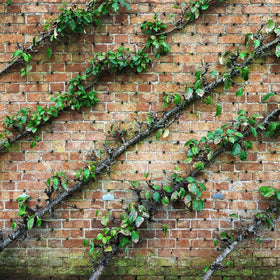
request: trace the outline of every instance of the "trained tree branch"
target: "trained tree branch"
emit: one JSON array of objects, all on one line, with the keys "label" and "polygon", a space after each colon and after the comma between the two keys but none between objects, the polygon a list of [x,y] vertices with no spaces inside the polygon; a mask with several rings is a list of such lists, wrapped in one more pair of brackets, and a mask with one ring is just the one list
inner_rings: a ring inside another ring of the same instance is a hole
[{"label": "trained tree branch", "polygon": [[[95,175],[99,175],[106,171],[108,167],[112,166],[117,158],[123,153],[130,147],[149,136],[154,132],[161,128],[165,128],[171,119],[180,117],[178,113],[183,109],[182,104],[181,104],[176,107],[170,110],[170,111],[162,114],[164,115],[160,118],[155,117],[154,123],[148,126],[145,130],[138,133],[132,138],[124,143],[111,153],[100,165],[96,167]],[[50,212],[59,204],[64,200],[72,195],[76,192],[82,190],[83,186],[87,184],[89,181],[85,183],[86,182],[81,181],[73,186],[67,191],[58,194],[58,196],[51,201],[47,206],[42,209],[35,212],[35,217],[41,218],[45,215]],[[27,231],[27,226],[24,224],[10,234],[9,233],[8,238],[2,240],[0,244],[0,252],[4,250],[12,241],[16,239],[20,236]],[[93,181],[91,178],[90,181]]]},{"label": "trained tree branch", "polygon": [[[94,80],[90,82],[86,81],[87,85],[84,89],[85,93],[94,86],[100,77],[106,73],[113,73],[117,71],[123,71],[127,69],[133,68],[137,68],[137,72],[141,72],[146,70],[147,65],[151,63],[151,59],[143,53],[151,46],[148,42],[142,49],[133,55],[130,52],[125,56],[122,50],[118,53],[113,55],[110,51],[110,60],[108,60],[108,65],[103,61],[106,61],[108,54],[102,59],[98,58],[98,65],[95,65],[93,61],[92,73],[94,77]],[[5,151],[12,144],[23,137],[34,134],[36,133],[37,129],[35,129],[34,133],[32,129],[23,129],[23,125],[22,123],[20,131],[15,131],[16,135],[11,137],[7,134],[5,138],[1,137],[0,147],[0,151]],[[40,117],[39,123],[37,124],[36,128],[38,128],[42,126],[46,123],[50,121],[55,117],[49,117],[49,113],[45,108],[45,117]],[[63,103],[67,103],[62,108],[55,106],[57,111],[56,114],[57,115],[66,109],[72,108],[71,104],[72,103],[68,100]],[[169,51],[165,44],[163,48],[156,49],[155,57],[163,55],[168,53]],[[118,58],[120,57],[123,63],[120,63],[120,69],[115,65],[119,65],[118,61],[113,65],[110,61],[114,55]],[[195,14],[189,11],[189,17],[187,23],[191,22],[200,15]],[[42,40],[54,35],[54,29],[50,33],[41,38]],[[157,33],[155,32],[151,38],[154,37],[156,41],[158,37],[163,36],[161,33]],[[92,1],[87,5],[86,11],[96,2]],[[148,32],[153,32],[153,28],[151,26],[151,30],[145,30],[145,34],[151,34]],[[109,1],[107,1],[102,3],[103,6],[107,3],[113,4]],[[162,23],[160,30],[167,27]],[[82,96],[82,100],[86,100],[85,96]],[[16,129],[16,125],[13,124],[12,127]],[[178,26],[173,30],[179,30]],[[79,83],[82,79],[79,75]],[[91,104],[92,106],[92,99],[89,98]],[[210,0],[208,5],[214,1]],[[182,18],[185,14],[183,10]],[[86,77],[88,78],[89,76],[87,72]],[[53,24],[57,27],[57,23]],[[79,86],[83,87],[83,83]],[[67,97],[67,93],[63,95]],[[195,9],[199,11],[196,7]],[[35,46],[32,45],[31,48]],[[102,56],[105,54],[103,52]],[[71,83],[72,78],[69,84]]]},{"label": "trained tree branch", "polygon": [[[246,230],[242,229],[242,233],[240,233],[236,239],[231,244],[225,248],[221,254],[216,258],[208,268],[207,272],[205,274],[202,279],[203,280],[210,280],[213,273],[217,270],[223,269],[223,265],[222,263],[224,260],[236,247],[238,245],[244,240],[248,239],[250,236],[250,234],[254,236],[256,236],[258,231],[263,227],[267,220],[259,218],[255,215],[252,223]],[[277,206],[276,208],[271,209],[272,213],[276,212],[279,210]]]},{"label": "trained tree branch", "polygon": [[[39,34],[40,38],[34,42],[28,47],[27,48],[23,47],[23,49],[24,53],[29,54],[36,52],[39,46],[40,47],[43,43],[44,41],[48,40],[51,42],[50,38],[54,35],[54,33],[59,33],[57,34],[55,35],[56,37],[61,34],[60,33],[57,32],[56,28],[59,27],[59,22],[55,21],[52,24],[53,29],[48,32],[41,32],[43,33]],[[17,57],[10,62],[2,69],[0,71],[0,76],[7,71],[16,64],[19,63],[21,63],[22,64],[26,62],[20,57]],[[92,8],[96,1],[97,0],[93,0],[89,2],[86,7],[85,10],[87,12]],[[103,2],[109,3],[108,2],[108,1],[109,0]]]},{"label": "trained tree branch", "polygon": [[[187,97],[184,97],[184,101],[179,103],[177,106],[166,112],[164,112],[162,118],[157,120],[144,131],[140,131],[138,134],[115,150],[113,154],[108,157],[97,167],[96,171],[96,175],[100,174],[110,166],[114,163],[115,159],[124,152],[130,147],[150,135],[158,129],[166,127],[167,123],[171,121],[172,118],[178,118],[182,110],[189,104],[193,101],[197,99],[203,97],[192,94]],[[35,215],[40,218],[42,217],[52,209],[53,209],[62,201],[70,196],[77,191],[80,191],[85,184],[86,183],[80,182],[79,183],[70,188],[69,190],[59,194],[50,204],[41,210],[37,211]],[[10,234],[8,238],[2,240],[0,247],[0,252],[4,250],[8,245],[10,243],[24,233],[27,229],[26,225],[22,225],[16,230]],[[258,57],[262,55],[264,51],[276,45],[280,40],[280,36],[273,41],[261,46],[254,51],[252,57]],[[204,87],[204,92],[203,96],[212,92],[214,88],[224,83],[226,79],[221,78]],[[235,68],[230,71],[229,76],[231,78],[235,76],[240,74],[240,69]],[[248,65],[253,62],[253,58],[249,57],[243,62],[242,67],[246,67]],[[194,176],[201,171],[199,170],[194,170],[191,175]],[[220,150],[215,152],[215,156],[223,152],[225,150]]]}]

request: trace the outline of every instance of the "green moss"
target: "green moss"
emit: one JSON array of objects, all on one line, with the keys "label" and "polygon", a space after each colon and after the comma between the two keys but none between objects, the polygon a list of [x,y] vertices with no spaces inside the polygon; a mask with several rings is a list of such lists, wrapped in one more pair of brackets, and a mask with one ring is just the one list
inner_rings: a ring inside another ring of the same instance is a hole
[{"label": "green moss", "polygon": [[[19,256],[16,255],[16,251],[12,250],[2,253],[0,261],[1,279],[9,280],[17,278],[29,280],[38,279],[42,280],[47,279],[51,276],[56,280],[76,280],[78,276],[82,279],[88,279],[92,272],[92,264],[89,258],[82,256],[81,251],[74,254],[66,254],[62,257],[62,252],[52,256],[49,251],[39,253],[37,258],[34,256],[23,256],[23,252],[19,251]],[[204,267],[211,263],[211,259],[199,258],[192,258],[181,260],[162,258],[157,258],[153,256],[145,258],[141,257],[132,258],[116,257],[111,261],[109,266],[105,270],[102,279],[107,280],[105,279],[123,280],[124,276],[133,279],[137,276],[137,278],[162,280],[160,279],[177,280],[179,275],[181,280],[193,280],[200,279],[204,272]],[[253,280],[268,279],[277,279],[280,274],[280,268],[273,266],[262,266],[263,258],[234,258],[231,256],[234,266],[214,273],[213,279],[221,279],[224,277],[229,277],[229,279],[249,279]],[[17,268],[18,277],[12,278],[8,275],[14,275],[15,267]]]}]

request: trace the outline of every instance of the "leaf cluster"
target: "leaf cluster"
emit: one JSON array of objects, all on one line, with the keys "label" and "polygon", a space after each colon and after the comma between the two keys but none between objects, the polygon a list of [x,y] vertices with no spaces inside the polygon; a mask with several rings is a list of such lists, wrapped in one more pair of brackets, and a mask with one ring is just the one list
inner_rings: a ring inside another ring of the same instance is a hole
[{"label": "leaf cluster", "polygon": [[149,58],[148,54],[144,53],[143,50],[139,50],[134,56],[128,48],[120,47],[116,52],[110,50],[106,52],[101,52],[95,53],[91,61],[92,66],[86,69],[86,75],[87,78],[92,75],[96,77],[96,76],[100,75],[104,70],[110,73],[114,73],[118,71],[122,71],[126,69],[130,69],[135,70],[140,73],[146,70],[148,66],[151,62],[151,58]]},{"label": "leaf cluster", "polygon": [[[49,121],[52,117],[57,117],[60,112],[67,108],[74,110],[80,110],[84,106],[88,107],[92,106],[98,102],[95,96],[96,92],[94,91],[86,92],[86,91],[82,83],[87,79],[83,76],[78,75],[69,81],[69,85],[68,92],[63,94],[57,94],[56,96],[51,98],[51,101],[55,103],[53,106],[47,107],[37,106],[35,111],[33,113],[30,108],[23,108],[12,116],[6,116],[4,122],[3,122],[6,129],[5,135],[0,134],[1,141],[0,146],[3,147],[9,148],[9,141],[3,136],[9,136],[9,130],[12,129],[17,131],[21,133],[25,131],[35,134],[40,126],[45,123]],[[34,146],[38,140],[37,136],[33,142],[32,141],[31,147],[35,147]]]},{"label": "leaf cluster", "polygon": [[57,20],[49,19],[45,24],[44,29],[45,31],[53,27],[54,27],[53,33],[50,38],[51,42],[59,36],[63,36],[67,33],[77,33],[86,34],[85,28],[92,25],[97,26],[101,25],[100,17],[104,16],[109,14],[111,9],[116,13],[119,9],[121,5],[130,10],[130,6],[123,0],[110,0],[104,1],[98,5],[96,0],[90,2],[89,7],[85,9],[78,8],[77,5],[73,5],[70,9],[66,9],[67,3],[63,1],[63,6],[59,8],[61,12]]},{"label": "leaf cluster", "polygon": [[82,242],[85,246],[89,246],[89,254],[95,259],[99,256],[102,251],[104,255],[105,253],[112,252],[114,247],[123,248],[125,245],[127,250],[129,244],[133,242],[134,243],[139,243],[139,235],[138,228],[142,225],[144,221],[150,217],[150,214],[146,208],[142,205],[137,206],[133,203],[131,203],[126,211],[122,213],[119,226],[108,227],[109,220],[109,212],[105,213],[101,218],[101,223],[104,228],[102,232],[97,234],[91,241],[90,243],[88,239],[86,239]]},{"label": "leaf cluster", "polygon": [[196,161],[192,167],[196,169],[197,168],[203,170],[205,164],[213,158],[214,153],[216,145],[220,148],[227,150],[230,150],[233,156],[238,156],[243,161],[247,158],[247,154],[246,150],[252,148],[252,142],[243,140],[245,136],[250,130],[254,137],[257,137],[257,129],[264,130],[263,125],[258,123],[256,119],[262,118],[262,116],[255,114],[247,118],[244,110],[240,110],[238,113],[238,117],[235,117],[235,121],[233,125],[229,124],[224,125],[214,131],[208,132],[206,136],[203,137],[199,140],[191,139],[184,144],[189,148],[187,152],[187,158],[184,162],[188,163]]},{"label": "leaf cluster", "polygon": [[[35,222],[37,226],[40,226],[42,222],[40,218],[37,216],[34,215],[36,214],[29,215],[27,206],[26,205],[28,202],[30,198],[30,196],[23,193],[22,195],[18,196],[18,198],[16,200],[18,204],[19,212],[16,214],[22,218],[24,223],[27,224],[27,227],[29,231],[33,226]],[[12,227],[14,229],[16,228],[18,224],[15,222],[13,222]]]}]

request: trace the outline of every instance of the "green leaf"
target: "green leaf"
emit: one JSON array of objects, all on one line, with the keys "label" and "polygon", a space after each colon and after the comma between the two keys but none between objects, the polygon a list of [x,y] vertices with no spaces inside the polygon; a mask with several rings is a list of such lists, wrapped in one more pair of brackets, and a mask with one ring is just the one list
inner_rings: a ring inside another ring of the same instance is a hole
[{"label": "green leaf", "polygon": [[147,179],[149,177],[149,173],[144,173],[144,177]]},{"label": "green leaf", "polygon": [[243,52],[242,52],[239,54],[240,58],[245,59],[245,58],[247,55],[247,51]]},{"label": "green leaf", "polygon": [[169,129],[166,128],[163,133],[162,137],[165,138],[167,138],[168,137],[170,132]]},{"label": "green leaf", "polygon": [[235,135],[236,136],[240,138],[243,138],[245,136],[241,133],[239,132],[236,132]]},{"label": "green leaf", "polygon": [[219,116],[220,115],[222,111],[222,107],[220,103],[217,103],[216,108],[216,112],[215,116]]},{"label": "green leaf", "polygon": [[271,97],[275,95],[275,93],[271,92],[269,93],[264,95],[264,97],[262,99],[263,102],[266,101]]},{"label": "green leaf", "polygon": [[49,46],[47,49],[47,55],[50,59],[52,55],[52,50]]},{"label": "green leaf", "polygon": [[225,73],[224,76],[225,89],[229,89],[232,84],[232,82],[230,77],[228,73]]},{"label": "green leaf", "polygon": [[251,32],[249,35],[248,33],[245,37],[245,46],[248,46],[249,41],[253,38],[253,34]]},{"label": "green leaf", "polygon": [[178,191],[176,191],[172,193],[170,200],[173,201],[177,200],[178,198],[178,194],[179,196]]},{"label": "green leaf", "polygon": [[101,223],[103,226],[107,226],[107,225],[109,221],[109,216],[107,215],[105,215],[101,217]]},{"label": "green leaf", "polygon": [[131,181],[128,183],[130,183],[132,187],[139,188],[140,186],[140,182],[138,181]]},{"label": "green leaf", "polygon": [[180,103],[181,99],[181,95],[179,94],[175,94],[174,97],[174,104],[177,105]]},{"label": "green leaf", "polygon": [[34,224],[34,217],[30,217],[27,222],[27,227],[29,231],[33,226]]},{"label": "green leaf", "polygon": [[42,221],[37,215],[36,220],[36,226],[39,227],[41,226],[42,222]]},{"label": "green leaf", "polygon": [[257,133],[256,128],[252,127],[251,126],[251,131],[253,136],[256,138],[257,137]]},{"label": "green leaf", "polygon": [[169,202],[169,200],[167,196],[165,196],[164,198],[163,196],[162,203],[163,205],[167,205]]},{"label": "green leaf", "polygon": [[199,9],[196,9],[194,13],[196,19],[199,17],[200,13]]},{"label": "green leaf", "polygon": [[155,190],[159,190],[161,188],[157,185],[153,185],[152,188]]},{"label": "green leaf", "polygon": [[113,11],[116,12],[119,10],[119,6],[117,2],[114,2],[112,5]]},{"label": "green leaf", "polygon": [[120,4],[126,8],[126,9],[130,11],[131,10],[131,6],[130,8],[129,4],[126,3],[125,0],[119,0]]},{"label": "green leaf", "polygon": [[252,149],[252,142],[249,141],[245,141],[245,147],[248,149]]},{"label": "green leaf", "polygon": [[190,183],[194,183],[196,181],[192,176],[191,178],[190,176],[185,179]]},{"label": "green leaf", "polygon": [[128,218],[128,222],[131,224],[135,221],[138,215],[138,213],[139,212],[135,211],[135,209],[132,209],[130,213]]},{"label": "green leaf", "polygon": [[199,183],[199,187],[203,190],[206,191],[206,187],[205,184],[201,183]]},{"label": "green leaf", "polygon": [[13,231],[17,226],[17,223],[15,222],[12,223],[12,227]]},{"label": "green leaf", "polygon": [[266,33],[268,34],[272,32],[274,30],[275,26],[275,22],[272,20],[268,20],[268,22],[266,28]]},{"label": "green leaf", "polygon": [[212,104],[212,97],[211,96],[207,96],[205,100],[205,104],[209,105]]},{"label": "green leaf", "polygon": [[215,80],[218,76],[218,72],[216,70],[212,70],[214,71],[211,71],[211,74],[214,76]]},{"label": "green leaf", "polygon": [[145,198],[148,200],[150,196],[150,191],[147,191],[145,194]]},{"label": "green leaf", "polygon": [[13,0],[7,0],[7,5],[11,5],[11,1]]},{"label": "green leaf", "polygon": [[236,92],[236,96],[241,97],[244,93],[244,89],[243,88],[239,88]]},{"label": "green leaf", "polygon": [[227,239],[227,236],[225,232],[222,232],[220,235],[221,239]]},{"label": "green leaf", "polygon": [[113,250],[111,246],[107,246],[104,251],[105,252],[111,252]]},{"label": "green leaf", "polygon": [[255,48],[259,47],[261,43],[259,39],[255,40],[254,41],[254,46]]},{"label": "green leaf", "polygon": [[190,98],[193,94],[193,90],[194,92],[193,88],[186,88],[186,98]]},{"label": "green leaf", "polygon": [[58,177],[53,177],[53,187],[55,191],[57,189],[59,185],[59,181]]},{"label": "green leaf", "polygon": [[146,121],[148,125],[151,125],[153,120],[153,118],[149,117],[148,116]]},{"label": "green leaf", "polygon": [[163,225],[164,237],[166,236],[168,227],[167,225]]},{"label": "green leaf", "polygon": [[184,188],[180,188],[180,190],[178,194],[180,198],[184,198],[186,195],[186,190]]},{"label": "green leaf", "polygon": [[102,242],[105,246],[106,245],[108,241],[106,237],[104,237],[102,238]]},{"label": "green leaf", "polygon": [[238,218],[238,215],[236,214],[231,214],[230,217],[233,218]]},{"label": "green leaf", "polygon": [[259,189],[260,191],[262,196],[267,197],[265,198],[269,198],[275,196],[275,191],[276,191],[273,187],[269,186],[263,186]]},{"label": "green leaf", "polygon": [[241,150],[241,147],[239,143],[235,143],[233,147],[232,154],[234,156],[240,155],[239,154]]},{"label": "green leaf", "polygon": [[87,168],[84,170],[83,177],[83,181],[86,182],[87,182],[91,172],[90,172],[89,168]]},{"label": "green leaf", "polygon": [[192,158],[188,158],[183,161],[186,163],[188,163],[192,161]]},{"label": "green leaf", "polygon": [[278,123],[277,122],[273,122],[271,123],[270,123],[267,129],[268,131],[272,131],[276,129],[278,125]]},{"label": "green leaf", "polygon": [[135,224],[138,229],[144,221],[144,218],[140,216],[138,216],[135,221]]},{"label": "green leaf", "polygon": [[93,247],[91,247],[89,251],[89,255],[91,255],[95,252],[95,248]]},{"label": "green leaf", "polygon": [[198,169],[203,170],[204,168],[204,164],[202,162],[198,162],[193,165],[193,166],[196,170],[197,167]]},{"label": "green leaf", "polygon": [[240,160],[242,161],[246,160],[247,156],[247,152],[245,150],[241,150],[241,152],[239,156]]},{"label": "green leaf", "polygon": [[216,239],[214,239],[214,245],[217,246],[218,244],[218,240]]},{"label": "green leaf", "polygon": [[160,194],[157,192],[156,191],[153,195],[153,198],[155,202],[158,202],[160,199]]},{"label": "green leaf", "polygon": [[249,77],[249,69],[250,68],[246,67],[244,69],[243,67],[242,76],[245,81],[247,81]]},{"label": "green leaf", "polygon": [[98,241],[102,239],[103,237],[104,236],[100,233],[98,233],[96,237],[97,242]]},{"label": "green leaf", "polygon": [[37,41],[36,37],[33,37],[33,45],[36,46],[37,46]]},{"label": "green leaf", "polygon": [[83,245],[86,246],[89,244],[89,240],[88,239],[84,239],[83,241]]},{"label": "green leaf", "polygon": [[192,202],[192,206],[193,210],[199,210],[200,212],[202,211],[204,207],[204,203],[202,199],[194,199]]},{"label": "green leaf", "polygon": [[36,145],[36,141],[32,141],[30,145],[30,148],[34,148]]},{"label": "green leaf", "polygon": [[202,4],[201,6],[201,10],[207,10],[209,8],[209,4]]},{"label": "green leaf", "polygon": [[23,77],[26,73],[24,68],[22,68],[20,69],[21,73],[21,77]]},{"label": "green leaf", "polygon": [[167,193],[171,193],[172,191],[171,187],[169,186],[164,186],[163,188]]},{"label": "green leaf", "polygon": [[276,27],[274,30],[275,33],[278,37],[280,34],[280,27]]},{"label": "green leaf", "polygon": [[23,58],[25,62],[29,62],[30,58],[31,57],[27,54],[23,52],[22,54],[22,58]]},{"label": "green leaf", "polygon": [[175,166],[175,170],[178,172],[180,172],[180,167],[179,166]]},{"label": "green leaf", "polygon": [[132,231],[131,236],[133,242],[136,243],[139,241],[139,232],[135,231]]},{"label": "green leaf", "polygon": [[185,196],[184,200],[184,204],[189,208],[190,205],[189,204],[192,200],[191,194],[190,196],[189,194]]},{"label": "green leaf", "polygon": [[197,70],[195,74],[196,80],[200,80],[201,78],[201,70]]}]

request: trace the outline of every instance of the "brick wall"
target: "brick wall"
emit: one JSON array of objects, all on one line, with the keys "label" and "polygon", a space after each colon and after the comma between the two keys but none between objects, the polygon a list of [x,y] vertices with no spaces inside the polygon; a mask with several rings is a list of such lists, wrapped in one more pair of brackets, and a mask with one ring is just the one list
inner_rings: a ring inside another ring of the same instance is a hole
[{"label": "brick wall", "polygon": [[[0,229],[11,230],[11,219],[16,218],[17,208],[16,198],[25,190],[32,198],[31,205],[45,205],[44,182],[57,171],[63,171],[70,177],[89,160],[90,151],[101,149],[112,124],[128,130],[131,134],[136,127],[135,119],[146,119],[146,112],[162,110],[163,93],[183,93],[186,84],[194,81],[194,73],[201,65],[201,61],[211,64],[211,68],[223,71],[223,67],[216,65],[220,54],[243,44],[245,34],[257,31],[261,23],[271,19],[277,21],[280,5],[280,0],[234,0],[224,3],[214,4],[196,20],[181,31],[167,37],[171,47],[171,53],[159,59],[144,74],[126,73],[103,76],[96,85],[99,103],[91,109],[84,109],[80,112],[65,112],[39,131],[40,142],[31,150],[29,138],[14,143],[9,152],[1,153]],[[144,173],[148,171],[153,182],[167,182],[175,167],[179,166],[183,176],[189,169],[183,162],[186,156],[185,142],[192,138],[198,138],[232,120],[240,109],[264,115],[278,106],[278,95],[265,104],[260,101],[265,92],[279,91],[280,63],[272,54],[257,61],[250,69],[250,77],[244,88],[246,94],[240,98],[234,95],[239,86],[233,86],[224,93],[222,88],[218,88],[213,98],[222,104],[223,113],[215,118],[216,105],[206,105],[203,101],[194,103],[186,108],[179,120],[170,127],[170,136],[158,139],[154,135],[131,148],[112,167],[110,175],[101,175],[96,183],[92,184],[66,202],[77,205],[77,210],[63,205],[59,206],[40,228],[32,229],[25,240],[16,242],[0,255],[1,279],[16,279],[8,276],[15,269],[28,279],[81,279],[91,274],[91,265],[82,243],[83,239],[93,237],[101,230],[100,221],[95,216],[96,210],[110,210],[117,218],[126,206],[137,198],[130,189],[129,180],[143,180],[142,189],[146,189]],[[114,259],[102,279],[200,279],[204,269],[219,253],[213,242],[219,232],[235,228],[235,222],[228,218],[230,214],[237,213],[249,223],[256,210],[265,208],[267,203],[261,200],[258,189],[261,185],[279,186],[279,158],[280,142],[276,139],[261,139],[255,141],[246,161],[242,162],[227,154],[219,157],[199,178],[206,181],[207,191],[202,195],[207,200],[205,209],[201,212],[189,212],[180,204],[161,208],[156,213],[155,222],[144,226],[141,230],[142,241]],[[70,36],[52,44],[53,54],[51,58],[47,57],[45,45],[33,57],[30,76],[20,77],[18,65],[0,77],[0,120],[24,107],[49,106],[52,94],[67,91],[67,81],[78,73],[84,73],[94,52],[116,49],[122,44],[134,51],[140,48],[145,42],[145,37],[141,34],[140,25],[144,20],[152,18],[155,12],[160,13],[162,19],[166,19],[170,13],[180,13],[180,10],[172,8],[176,1],[166,0],[131,0],[131,12],[122,9],[120,13],[105,17],[97,30],[88,30],[87,36]],[[55,17],[60,1],[44,0],[12,0],[12,6],[0,0],[0,58],[1,68],[9,61],[17,43],[28,45],[41,30],[45,19]],[[227,276],[231,279],[279,279],[280,244],[278,224],[273,232],[263,230],[264,242],[259,246],[255,240],[243,242],[240,249],[229,255],[235,265],[219,273],[212,279],[222,279]],[[225,195],[224,200],[213,200],[212,195],[218,191]],[[102,196],[109,192],[115,197],[113,201],[103,201]],[[167,236],[163,237],[162,224],[168,225]],[[68,1],[70,5],[81,1]]]}]

